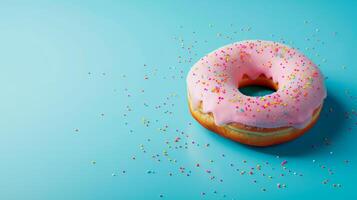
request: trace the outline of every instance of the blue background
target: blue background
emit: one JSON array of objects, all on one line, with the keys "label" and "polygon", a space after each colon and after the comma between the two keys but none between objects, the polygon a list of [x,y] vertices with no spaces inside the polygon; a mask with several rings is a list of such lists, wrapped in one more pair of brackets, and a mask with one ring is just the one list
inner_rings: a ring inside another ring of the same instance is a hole
[{"label": "blue background", "polygon": [[[356,84],[357,4],[353,1],[152,1],[0,1],[0,199],[242,199],[329,199],[356,198],[356,160],[357,118],[355,113],[357,89]],[[207,53],[226,44],[247,39],[262,39],[283,42],[299,49],[319,65],[326,78],[328,94],[320,119],[313,129],[295,141],[286,144],[268,148],[254,148],[232,142],[202,128],[189,114],[186,101],[186,75],[192,64]],[[285,188],[278,188],[277,183],[286,184]],[[281,164],[285,159],[287,163],[283,168]]]}]

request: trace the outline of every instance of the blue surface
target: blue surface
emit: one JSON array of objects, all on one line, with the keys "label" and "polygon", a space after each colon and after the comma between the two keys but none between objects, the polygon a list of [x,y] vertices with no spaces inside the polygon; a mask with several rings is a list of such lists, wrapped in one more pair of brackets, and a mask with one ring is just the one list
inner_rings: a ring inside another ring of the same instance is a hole
[{"label": "blue surface", "polygon": [[270,88],[265,86],[255,85],[250,85],[243,87],[239,88],[239,91],[243,94],[247,96],[263,96],[274,93],[276,90],[274,88]]},{"label": "blue surface", "polygon": [[[356,198],[356,147],[357,131],[355,110],[357,90],[356,86],[357,6],[356,1],[239,1],[231,2],[209,1],[158,1],[154,2],[144,1],[121,2],[117,1],[1,1],[0,6],[0,162],[0,199],[185,199],[329,199]],[[304,136],[290,143],[268,148],[254,148],[232,142],[204,129],[192,119],[187,109],[185,77],[194,62],[207,53],[229,43],[246,39],[262,39],[284,42],[299,49],[320,66],[327,79],[328,96],[318,123]],[[285,188],[278,188],[277,183],[286,184]],[[281,164],[285,159],[288,163],[283,168]]]}]

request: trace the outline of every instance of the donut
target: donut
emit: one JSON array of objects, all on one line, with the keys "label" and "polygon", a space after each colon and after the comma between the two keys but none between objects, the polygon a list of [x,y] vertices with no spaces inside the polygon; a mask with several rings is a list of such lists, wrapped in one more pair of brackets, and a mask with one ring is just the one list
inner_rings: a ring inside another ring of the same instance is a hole
[{"label": "donut", "polygon": [[[268,146],[283,143],[294,139],[302,135],[316,123],[320,114],[326,94],[326,90],[322,73],[314,63],[296,49],[277,42],[258,40],[246,40],[227,45],[212,52],[202,58],[192,66],[187,77],[187,93],[189,109],[193,117],[204,127],[225,137],[244,144],[255,146]],[[259,85],[271,88],[276,92],[262,96],[247,96],[241,93],[238,89],[250,85]]]}]

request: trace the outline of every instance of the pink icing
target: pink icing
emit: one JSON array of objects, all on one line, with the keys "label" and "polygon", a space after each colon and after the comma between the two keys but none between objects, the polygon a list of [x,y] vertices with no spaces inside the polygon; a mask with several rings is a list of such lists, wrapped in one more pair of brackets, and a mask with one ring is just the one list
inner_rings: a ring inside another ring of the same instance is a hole
[{"label": "pink icing", "polygon": [[[216,125],[223,125],[228,123],[235,122],[251,126],[266,128],[291,127],[304,128],[310,121],[314,110],[321,106],[326,95],[326,91],[322,74],[315,64],[302,54],[295,49],[276,42],[256,40],[249,40],[227,45],[207,55],[198,61],[190,70],[187,77],[188,93],[195,110],[202,100],[202,111],[205,113],[213,113]],[[279,83],[279,87],[278,91],[268,95],[260,97],[249,97],[239,92],[238,87],[238,83],[245,73],[252,79],[256,79],[259,75],[263,74],[274,81]]]}]

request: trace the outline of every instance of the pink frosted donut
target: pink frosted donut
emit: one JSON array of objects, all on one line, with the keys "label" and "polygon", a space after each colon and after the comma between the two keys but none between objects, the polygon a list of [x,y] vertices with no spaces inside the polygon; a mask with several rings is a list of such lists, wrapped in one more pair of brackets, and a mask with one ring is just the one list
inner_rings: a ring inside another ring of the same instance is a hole
[{"label": "pink frosted donut", "polygon": [[[291,140],[303,134],[316,122],[326,96],[326,91],[322,74],[315,64],[300,52],[295,49],[276,42],[257,40],[248,40],[239,42],[222,47],[199,60],[191,69],[188,74],[187,81],[189,108],[194,118],[205,127],[228,138],[250,145],[265,146],[276,144]],[[273,88],[277,91],[268,95],[257,97],[245,96],[237,88],[252,84],[268,86]]]}]

